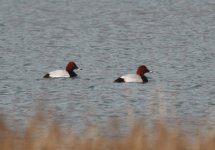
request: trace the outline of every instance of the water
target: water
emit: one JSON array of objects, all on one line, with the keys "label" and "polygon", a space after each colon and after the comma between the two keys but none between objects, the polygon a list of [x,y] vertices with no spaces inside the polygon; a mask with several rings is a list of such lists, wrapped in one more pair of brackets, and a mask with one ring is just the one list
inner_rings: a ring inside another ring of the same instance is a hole
[{"label": "water", "polygon": [[[117,118],[123,120],[142,118],[146,120],[152,120],[159,116],[163,116],[169,120],[177,120],[182,124],[188,124],[192,127],[206,121],[210,129],[215,125],[215,49],[215,3],[211,0],[180,0],[96,0],[92,1],[86,0],[60,0],[1,0],[0,13],[0,112],[14,119],[21,124],[26,123],[28,119],[36,111],[52,110],[55,117],[66,125],[79,129],[84,127],[89,122],[101,124],[112,118]],[[149,79],[148,84],[114,84],[112,80],[127,73],[134,73],[137,67],[144,64],[154,72],[146,75]],[[82,70],[77,71],[79,77],[75,79],[43,79],[42,77],[47,71],[64,68],[69,60],[74,60]]]}]

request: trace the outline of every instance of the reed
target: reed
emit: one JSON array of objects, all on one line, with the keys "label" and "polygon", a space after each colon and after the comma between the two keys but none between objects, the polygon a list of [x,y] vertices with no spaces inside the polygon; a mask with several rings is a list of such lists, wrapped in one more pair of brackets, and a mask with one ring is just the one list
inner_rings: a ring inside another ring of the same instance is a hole
[{"label": "reed", "polygon": [[[144,127],[144,123],[138,123],[134,126],[129,129],[127,133],[122,135],[116,136],[108,136],[103,133],[100,133],[96,126],[93,130],[89,129],[84,133],[80,134],[74,133],[72,129],[70,130],[66,130],[57,123],[53,121],[46,121],[45,117],[41,115],[37,115],[37,117],[33,117],[33,119],[29,121],[28,125],[24,129],[15,128],[11,129],[6,123],[5,119],[2,117],[0,120],[0,150],[215,150],[215,132],[210,133],[192,136],[188,136],[182,132],[182,130],[178,128],[174,129],[168,127],[165,123],[161,122],[157,123],[150,129]],[[114,130],[119,130],[120,126],[112,128],[113,132],[118,133]],[[98,132],[98,134],[91,135],[92,132]]]}]

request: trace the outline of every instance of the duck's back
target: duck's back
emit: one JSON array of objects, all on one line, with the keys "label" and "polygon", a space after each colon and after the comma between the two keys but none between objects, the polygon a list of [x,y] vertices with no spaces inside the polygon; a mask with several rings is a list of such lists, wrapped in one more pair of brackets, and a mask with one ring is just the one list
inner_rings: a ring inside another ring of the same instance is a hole
[{"label": "duck's back", "polygon": [[52,78],[61,78],[59,77],[69,78],[70,77],[69,73],[65,70],[54,70],[56,71],[52,71],[48,73],[49,77]]},{"label": "duck's back", "polygon": [[141,77],[139,75],[135,74],[128,74],[120,77],[120,78],[124,79],[125,82],[137,82],[142,83],[143,81]]}]

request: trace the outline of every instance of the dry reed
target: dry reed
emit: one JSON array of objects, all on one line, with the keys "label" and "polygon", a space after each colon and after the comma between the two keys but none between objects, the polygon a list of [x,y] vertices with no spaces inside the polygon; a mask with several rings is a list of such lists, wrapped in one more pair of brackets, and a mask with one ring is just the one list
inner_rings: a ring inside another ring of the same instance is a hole
[{"label": "dry reed", "polygon": [[83,134],[75,134],[71,131],[72,132],[65,131],[58,123],[45,121],[44,117],[41,117],[41,114],[36,117],[30,121],[28,126],[23,130],[18,128],[12,130],[5,122],[4,118],[0,118],[0,150],[215,150],[215,133],[211,133],[210,135],[200,135],[191,137],[187,137],[180,129],[170,129],[163,123],[159,123],[151,130],[147,129],[144,125],[140,123],[129,130],[127,134],[119,136],[114,137],[106,136],[101,134],[97,134],[93,136],[88,136],[89,133],[87,132]]}]

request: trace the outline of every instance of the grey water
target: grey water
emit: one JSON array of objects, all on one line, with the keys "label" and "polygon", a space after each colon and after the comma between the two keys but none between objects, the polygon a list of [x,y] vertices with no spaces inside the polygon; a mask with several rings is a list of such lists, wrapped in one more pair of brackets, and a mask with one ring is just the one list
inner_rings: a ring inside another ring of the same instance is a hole
[{"label": "grey water", "polygon": [[[56,119],[65,125],[78,130],[83,128],[90,122],[94,124],[102,124],[111,119],[129,120],[143,118],[148,122],[160,117],[184,125],[188,125],[192,128],[202,125],[214,130],[215,120],[215,12],[215,2],[211,0],[114,0],[60,0],[0,0],[0,113],[14,120],[19,124],[25,124],[36,111],[51,111]],[[144,64],[154,72],[146,74],[149,80],[147,84],[117,84],[112,82],[118,77],[128,73],[135,73],[137,67]],[[46,72],[64,68],[69,60],[74,60],[81,70],[76,71],[78,78],[72,79],[42,79]]]}]

